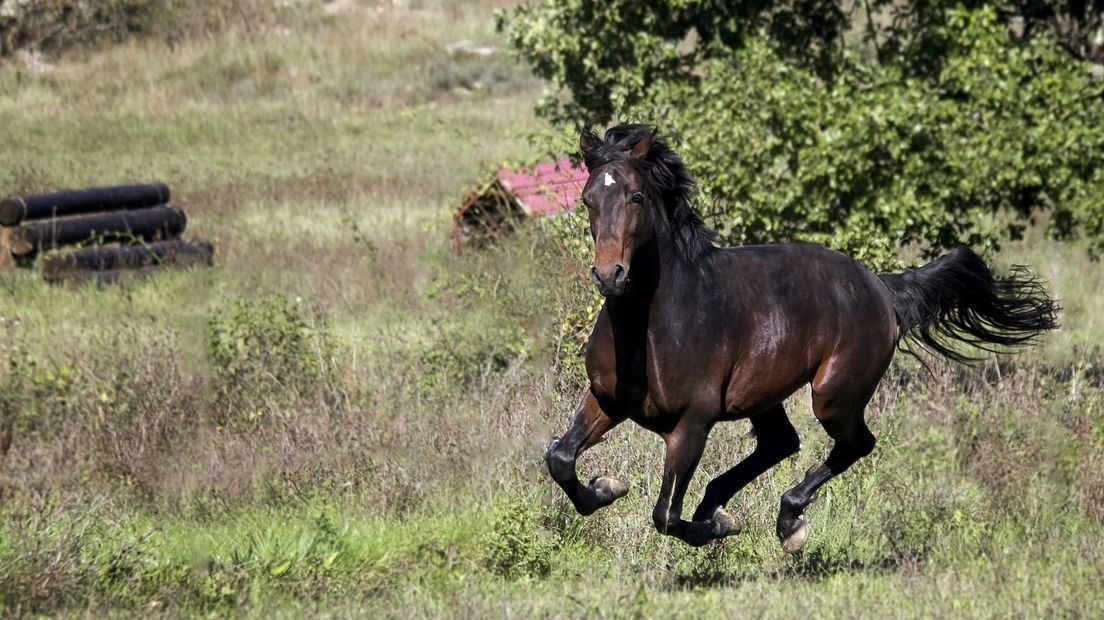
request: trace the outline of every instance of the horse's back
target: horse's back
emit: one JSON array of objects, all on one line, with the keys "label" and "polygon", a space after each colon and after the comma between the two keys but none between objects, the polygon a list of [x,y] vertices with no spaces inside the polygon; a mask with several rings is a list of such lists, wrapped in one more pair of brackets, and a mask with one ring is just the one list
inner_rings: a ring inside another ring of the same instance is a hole
[{"label": "horse's back", "polygon": [[718,250],[718,265],[726,272],[719,275],[743,292],[745,302],[770,301],[785,303],[805,309],[833,310],[851,312],[862,310],[876,315],[880,318],[891,318],[893,309],[891,294],[878,277],[863,264],[844,254],[816,244],[794,243],[790,244],[753,245]]}]

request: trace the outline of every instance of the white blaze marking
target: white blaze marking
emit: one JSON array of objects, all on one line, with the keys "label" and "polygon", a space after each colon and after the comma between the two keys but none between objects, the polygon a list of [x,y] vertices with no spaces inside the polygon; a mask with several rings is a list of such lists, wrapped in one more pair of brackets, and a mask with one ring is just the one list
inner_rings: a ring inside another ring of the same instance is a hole
[{"label": "white blaze marking", "polygon": [[604,187],[608,187],[617,183],[610,174],[610,173],[606,172],[604,178]]}]

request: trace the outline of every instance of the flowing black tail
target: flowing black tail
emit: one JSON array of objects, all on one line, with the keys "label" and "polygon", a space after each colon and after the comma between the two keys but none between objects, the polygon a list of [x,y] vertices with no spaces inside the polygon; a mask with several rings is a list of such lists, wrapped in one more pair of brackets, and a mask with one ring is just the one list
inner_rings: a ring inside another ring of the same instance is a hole
[{"label": "flowing black tail", "polygon": [[948,254],[918,268],[898,274],[880,274],[880,278],[893,294],[899,332],[899,338],[928,348],[958,362],[966,363],[978,359],[953,348],[955,341],[989,351],[1000,351],[1000,347],[1027,345],[1039,334],[1057,327],[1058,304],[1049,298],[1041,283],[1023,267],[1014,267],[1008,277],[996,278],[978,255],[968,248],[958,247]]}]

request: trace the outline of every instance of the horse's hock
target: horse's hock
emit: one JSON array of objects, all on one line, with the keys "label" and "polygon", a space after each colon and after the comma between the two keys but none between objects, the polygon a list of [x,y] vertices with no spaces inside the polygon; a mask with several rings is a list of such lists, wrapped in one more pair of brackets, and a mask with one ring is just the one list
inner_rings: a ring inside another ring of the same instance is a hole
[{"label": "horse's hock", "polygon": [[59,191],[55,193],[12,197],[0,201],[0,268],[33,268],[41,256],[43,278],[52,282],[93,282],[107,283],[138,276],[145,276],[170,266],[212,265],[214,250],[212,243],[189,241],[180,238],[187,225],[187,216],[181,208],[170,203],[170,189],[163,183]]}]

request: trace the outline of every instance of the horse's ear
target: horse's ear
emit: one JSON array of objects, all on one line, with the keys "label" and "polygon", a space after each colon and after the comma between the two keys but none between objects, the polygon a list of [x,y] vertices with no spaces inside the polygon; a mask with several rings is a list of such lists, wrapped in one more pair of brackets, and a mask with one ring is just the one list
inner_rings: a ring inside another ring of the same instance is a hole
[{"label": "horse's ear", "polygon": [[594,152],[600,145],[601,141],[596,133],[585,127],[580,130],[580,147],[581,153],[584,159],[589,159]]},{"label": "horse's ear", "polygon": [[656,135],[656,129],[652,128],[631,150],[629,154],[631,158],[640,159],[645,158],[650,151]]}]

